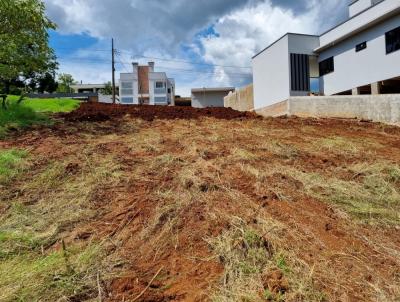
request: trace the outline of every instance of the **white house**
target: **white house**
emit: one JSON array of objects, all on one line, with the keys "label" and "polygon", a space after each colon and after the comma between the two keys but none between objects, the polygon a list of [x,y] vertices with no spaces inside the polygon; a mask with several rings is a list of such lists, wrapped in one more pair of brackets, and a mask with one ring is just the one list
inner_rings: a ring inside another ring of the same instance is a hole
[{"label": "white house", "polygon": [[287,100],[291,97],[306,96],[314,93],[322,95],[373,94],[400,93],[400,0],[353,0],[349,6],[349,19],[319,36],[288,33],[253,57],[254,107],[260,109]]},{"label": "white house", "polygon": [[158,105],[174,105],[175,95],[175,84],[174,79],[168,78],[165,72],[154,72],[154,62],[149,62],[147,66],[142,66],[137,63],[133,63],[133,73],[121,73],[119,83],[119,95],[120,103],[125,104],[135,104]]},{"label": "white house", "polygon": [[198,108],[219,107],[224,107],[224,98],[231,92],[235,91],[235,87],[223,87],[219,88],[193,88],[191,91],[191,101],[192,107]]}]

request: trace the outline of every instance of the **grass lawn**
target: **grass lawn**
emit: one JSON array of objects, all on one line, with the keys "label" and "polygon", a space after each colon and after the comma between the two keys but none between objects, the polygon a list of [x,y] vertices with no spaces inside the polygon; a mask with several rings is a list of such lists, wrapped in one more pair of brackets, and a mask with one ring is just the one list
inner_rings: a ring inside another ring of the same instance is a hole
[{"label": "grass lawn", "polygon": [[[65,112],[69,112],[79,107],[79,101],[71,99],[56,99],[52,98],[46,99],[28,99],[23,100],[23,105],[34,110],[36,112],[47,112],[54,113]],[[15,102],[19,98],[16,96],[11,96],[10,98],[11,102]]]},{"label": "grass lawn", "polygon": [[17,104],[18,96],[11,96],[9,99],[9,104],[7,109],[0,108],[0,138],[6,136],[10,131],[22,129],[37,124],[47,124],[51,123],[51,119],[48,115],[52,113],[67,112],[76,109],[79,105],[79,101],[68,99],[25,99],[21,104]]}]

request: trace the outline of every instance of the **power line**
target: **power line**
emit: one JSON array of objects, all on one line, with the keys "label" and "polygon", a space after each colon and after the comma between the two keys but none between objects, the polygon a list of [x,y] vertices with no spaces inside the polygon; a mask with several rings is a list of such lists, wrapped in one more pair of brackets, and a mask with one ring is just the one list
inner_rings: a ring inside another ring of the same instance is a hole
[{"label": "power line", "polygon": [[[127,54],[131,55],[132,60],[136,57],[148,59],[152,59],[169,62],[176,62],[189,64],[196,65],[200,65],[214,67],[234,68],[243,69],[250,69],[253,67],[249,66],[237,66],[227,65],[215,64],[199,62],[189,61],[187,60],[169,59],[157,57],[153,57],[136,54],[132,54],[131,52],[126,51],[118,50],[118,52]],[[102,49],[89,49],[86,51],[107,52],[110,50]],[[71,48],[57,48],[57,50],[75,50],[77,49]]]},{"label": "power line", "polygon": [[[218,74],[218,72],[209,70],[187,69],[179,68],[168,66],[157,65],[157,68],[167,70],[195,73],[205,73]],[[61,61],[82,61],[90,63],[111,63],[111,61],[106,59],[97,59],[79,58],[70,57],[66,58],[60,58]],[[242,72],[242,73],[230,71],[224,71],[226,74],[231,75],[249,76],[252,73],[246,73]],[[129,65],[131,63],[120,61],[118,62],[122,65],[128,64]]]}]

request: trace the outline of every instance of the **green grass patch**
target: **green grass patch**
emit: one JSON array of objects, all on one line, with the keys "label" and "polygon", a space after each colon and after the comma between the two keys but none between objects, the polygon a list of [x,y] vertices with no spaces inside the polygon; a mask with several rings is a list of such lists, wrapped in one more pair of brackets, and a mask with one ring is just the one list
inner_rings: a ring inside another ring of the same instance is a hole
[{"label": "green grass patch", "polygon": [[0,150],[0,184],[4,184],[8,182],[16,176],[17,176],[19,172],[23,169],[24,160],[27,156],[27,152],[24,150],[9,149],[11,150]]},{"label": "green grass patch", "polygon": [[80,102],[75,100],[67,99],[25,99],[21,104],[17,104],[18,97],[14,96],[10,96],[8,99],[8,104],[7,109],[0,107],[0,138],[4,138],[10,131],[22,129],[36,125],[46,125],[51,124],[51,120],[48,114],[52,113],[69,112],[79,107]]},{"label": "green grass patch", "polygon": [[[59,299],[64,299],[67,301],[82,301],[96,296],[96,275],[102,250],[100,245],[93,244],[86,247],[81,247],[75,246],[67,247],[66,252],[62,249],[48,253],[35,253],[15,255],[6,259],[0,260],[0,301],[62,301]],[[21,237],[16,237],[18,243]]]},{"label": "green grass patch", "polygon": [[[61,99],[63,98],[57,99],[53,98],[45,99],[31,99],[27,98],[21,103],[26,107],[30,108],[36,112],[56,113],[73,111],[79,107],[80,103],[78,100],[68,99]],[[13,104],[18,100],[18,96],[9,96],[10,103]]]}]

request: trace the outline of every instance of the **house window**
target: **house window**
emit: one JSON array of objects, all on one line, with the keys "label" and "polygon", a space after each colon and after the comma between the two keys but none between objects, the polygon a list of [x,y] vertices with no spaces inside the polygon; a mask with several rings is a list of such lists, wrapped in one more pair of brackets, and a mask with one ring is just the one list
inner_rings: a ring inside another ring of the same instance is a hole
[{"label": "house window", "polygon": [[133,83],[131,82],[121,82],[121,95],[133,95]]},{"label": "house window", "polygon": [[124,104],[133,104],[133,98],[131,97],[122,97],[121,99],[121,103]]},{"label": "house window", "polygon": [[309,56],[305,54],[290,54],[291,66],[291,91],[310,91],[310,65]]},{"label": "house window", "polygon": [[167,102],[167,101],[166,97],[155,97],[154,100],[156,105],[159,104],[166,104]]},{"label": "house window", "polygon": [[367,48],[367,42],[362,42],[364,43],[361,43],[357,45],[356,46],[356,52],[359,52]]},{"label": "house window", "polygon": [[334,72],[334,57],[331,57],[325,60],[320,62],[319,65],[320,76],[323,76],[332,72]]},{"label": "house window", "polygon": [[155,86],[156,85],[155,87],[158,88],[164,88],[164,82],[156,82]]},{"label": "house window", "polygon": [[397,28],[390,31],[385,34],[386,40],[386,53],[389,54],[396,51],[400,49],[400,27],[397,27]]}]

